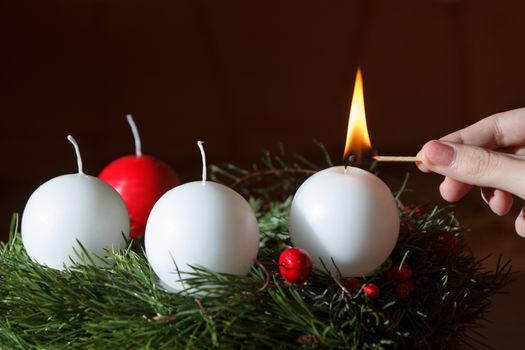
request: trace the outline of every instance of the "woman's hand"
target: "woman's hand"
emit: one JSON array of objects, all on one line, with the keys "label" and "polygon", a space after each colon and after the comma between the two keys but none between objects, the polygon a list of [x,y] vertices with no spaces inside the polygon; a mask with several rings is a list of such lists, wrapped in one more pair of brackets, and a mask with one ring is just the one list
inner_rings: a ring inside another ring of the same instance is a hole
[{"label": "woman's hand", "polygon": [[[431,141],[425,144],[418,154],[420,160],[418,167],[425,172],[436,172],[446,177],[440,186],[440,192],[443,198],[450,202],[455,202],[465,196],[473,186],[481,187],[481,193],[484,200],[497,215],[505,215],[510,211],[513,201],[512,193],[525,200],[525,108],[522,108],[493,115],[463,129],[450,134],[437,141]],[[521,211],[515,223],[516,232],[521,236],[525,237],[525,206]]]}]

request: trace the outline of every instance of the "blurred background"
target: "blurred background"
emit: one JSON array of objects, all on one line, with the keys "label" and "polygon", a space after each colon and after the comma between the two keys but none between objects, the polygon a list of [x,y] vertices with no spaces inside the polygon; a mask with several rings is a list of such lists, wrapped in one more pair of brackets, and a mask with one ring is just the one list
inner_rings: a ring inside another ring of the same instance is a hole
[{"label": "blurred background", "polygon": [[[428,139],[436,138],[497,112],[525,106],[525,2],[506,0],[327,1],[268,1],[264,2],[173,0],[160,1],[118,0],[46,1],[0,0],[0,147],[4,161],[0,175],[0,236],[5,239],[12,212],[20,212],[35,187],[55,176],[77,171],[73,151],[65,136],[71,132],[79,142],[87,174],[97,175],[111,160],[134,151],[133,142],[124,114],[132,113],[140,129],[144,152],[162,159],[176,169],[183,181],[197,180],[200,175],[200,157],[195,141],[205,139],[209,163],[231,162],[245,167],[260,157],[264,149],[276,151],[281,141],[291,153],[299,153],[317,162],[323,158],[313,139],[323,142],[334,159],[340,159],[344,145],[350,102],[357,64],[362,66],[368,125],[373,147],[383,154],[414,155]],[[492,254],[486,265],[492,269],[499,253],[512,260],[516,271],[525,271],[525,241],[514,234],[513,221],[522,203],[516,203],[511,216],[497,218],[482,203],[476,191],[457,205],[458,218],[472,230],[466,235],[475,254],[482,256]],[[489,317],[488,342],[495,348],[513,347],[523,326],[520,316],[525,310],[521,297],[525,291],[525,275],[519,272],[507,295],[497,297]],[[412,172],[410,186],[414,191],[404,201],[445,204],[438,195],[439,176],[420,174],[413,165],[388,165],[380,169],[398,186],[406,171]]]}]

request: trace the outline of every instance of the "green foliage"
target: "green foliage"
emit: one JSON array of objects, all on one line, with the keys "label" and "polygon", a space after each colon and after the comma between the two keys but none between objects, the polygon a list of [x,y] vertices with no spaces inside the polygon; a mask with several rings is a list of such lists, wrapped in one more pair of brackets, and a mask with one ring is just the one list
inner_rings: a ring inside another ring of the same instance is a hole
[{"label": "green foliage", "polygon": [[31,261],[25,253],[19,235],[12,230],[11,239],[0,246],[0,348],[4,349],[102,349],[125,348],[131,349],[206,348],[212,347],[231,348],[313,346],[320,344],[335,348],[375,349],[392,348],[448,348],[452,342],[469,340],[467,331],[479,321],[489,304],[489,297],[503,286],[507,280],[509,269],[507,265],[500,266],[493,272],[482,271],[481,263],[459,246],[461,253],[436,260],[430,258],[440,243],[433,238],[442,231],[455,232],[459,227],[449,224],[454,221],[449,209],[434,209],[415,220],[416,230],[402,232],[400,241],[392,257],[394,264],[408,263],[413,267],[416,292],[407,300],[399,302],[394,295],[392,282],[381,282],[381,275],[367,278],[381,287],[381,299],[371,301],[361,292],[353,296],[343,290],[332,277],[321,271],[316,271],[305,287],[290,287],[283,282],[277,271],[276,258],[287,242],[286,225],[288,202],[271,203],[268,211],[259,213],[262,238],[260,260],[265,263],[254,267],[248,276],[223,275],[196,268],[188,284],[200,292],[197,297],[164,292],[159,286],[142,253],[131,250],[112,253],[114,264],[103,267],[78,265],[64,272],[43,267]]},{"label": "green foliage", "polygon": [[[261,234],[260,250],[257,262],[247,276],[220,274],[196,267],[187,281],[195,293],[167,293],[160,287],[148,264],[140,245],[133,241],[126,251],[109,252],[112,262],[104,266],[80,264],[62,272],[41,266],[27,257],[17,230],[17,217],[12,222],[9,242],[0,243],[0,349],[147,349],[264,348],[321,347],[355,349],[400,349],[413,348],[430,349],[449,348],[460,341],[478,347],[472,336],[489,305],[489,298],[503,287],[509,278],[510,264],[499,264],[494,271],[485,271],[480,260],[471,255],[461,238],[462,232],[450,208],[414,208],[408,211],[400,204],[401,233],[399,241],[391,257],[391,265],[409,264],[413,270],[414,293],[405,300],[399,300],[395,293],[396,282],[384,279],[384,272],[362,279],[377,284],[381,291],[380,298],[372,300],[361,291],[352,294],[342,287],[344,280],[316,269],[305,286],[288,286],[278,274],[277,257],[290,244],[287,231],[290,197],[273,202],[264,198],[249,200],[257,213]],[[458,250],[452,251],[436,238],[444,231],[458,235]],[[292,193],[295,173],[277,172],[288,185]]]}]

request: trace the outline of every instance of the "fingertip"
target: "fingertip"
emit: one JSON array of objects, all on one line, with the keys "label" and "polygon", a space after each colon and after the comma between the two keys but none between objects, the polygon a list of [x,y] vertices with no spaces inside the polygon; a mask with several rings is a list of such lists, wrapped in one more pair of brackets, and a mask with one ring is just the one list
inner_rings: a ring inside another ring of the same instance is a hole
[{"label": "fingertip", "polygon": [[482,198],[485,203],[490,204],[490,200],[492,197],[495,189],[487,187],[483,187],[481,188],[480,189],[480,193]]},{"label": "fingertip", "polygon": [[450,203],[453,203],[457,201],[456,196],[452,193],[447,185],[445,179],[439,186],[439,190],[441,195],[444,200]]},{"label": "fingertip", "polygon": [[507,192],[498,189],[490,188],[481,188],[481,194],[483,199],[489,206],[494,213],[499,216],[503,216],[509,213],[512,207],[513,203],[513,198],[511,194]]},{"label": "fingertip", "polygon": [[472,186],[458,181],[453,179],[449,177],[446,177],[439,187],[441,195],[446,201],[453,203],[458,201],[461,199],[471,190]]},{"label": "fingertip", "polygon": [[421,149],[416,155],[416,159],[418,159],[415,163],[415,164],[419,170],[425,173],[428,173],[433,172],[424,164],[423,159],[423,153]]},{"label": "fingertip", "polygon": [[515,222],[515,227],[516,233],[520,236],[525,238],[525,208],[522,208]]},{"label": "fingertip", "polygon": [[426,156],[427,151],[431,144],[434,140],[433,140],[426,142],[417,154],[416,157],[419,161],[426,169],[430,169],[430,165]]},{"label": "fingertip", "polygon": [[415,164],[420,171],[425,173],[429,173],[433,172],[420,161],[416,161],[416,163]]},{"label": "fingertip", "polygon": [[435,140],[431,140],[424,145],[421,151],[421,159],[424,164],[430,169],[436,170],[448,168],[454,161],[456,157],[456,151],[450,142],[439,141]]}]

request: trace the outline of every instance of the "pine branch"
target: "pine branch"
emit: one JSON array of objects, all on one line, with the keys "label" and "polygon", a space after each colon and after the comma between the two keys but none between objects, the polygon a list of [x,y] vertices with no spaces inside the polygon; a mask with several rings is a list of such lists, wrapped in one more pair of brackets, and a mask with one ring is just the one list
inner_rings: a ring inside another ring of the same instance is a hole
[{"label": "pine branch", "polygon": [[291,168],[276,168],[272,169],[263,171],[255,171],[237,179],[229,186],[233,189],[235,189],[245,182],[253,179],[271,175],[275,175],[288,174],[294,175],[298,174],[303,175],[312,175],[318,171],[311,169]]},{"label": "pine branch", "polygon": [[252,169],[244,169],[229,163],[223,164],[222,166],[210,165],[210,178],[215,181],[227,184],[247,197],[258,197],[263,199],[267,202],[276,199],[284,200],[289,196],[293,194],[304,180],[318,171],[328,166],[332,166],[332,161],[324,145],[316,141],[316,144],[319,148],[326,164],[322,165],[317,164],[300,155],[294,154],[288,155],[283,145],[280,145],[278,154],[274,155],[267,151],[263,152],[263,156],[259,162],[252,165]]}]

